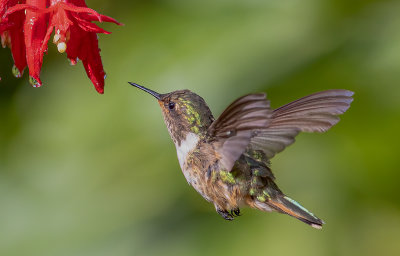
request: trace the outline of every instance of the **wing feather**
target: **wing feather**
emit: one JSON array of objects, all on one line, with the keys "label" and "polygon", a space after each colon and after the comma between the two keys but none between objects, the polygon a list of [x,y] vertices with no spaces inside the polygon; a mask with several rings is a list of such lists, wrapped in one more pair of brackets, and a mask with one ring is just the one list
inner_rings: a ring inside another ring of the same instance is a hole
[{"label": "wing feather", "polygon": [[220,160],[223,166],[227,171],[231,170],[235,162],[245,150],[249,143],[254,131],[267,127],[270,122],[272,114],[269,102],[266,98],[266,94],[252,94],[241,97],[228,106],[226,110],[222,113],[220,117],[212,123],[208,130],[209,137],[214,147],[221,157]]},{"label": "wing feather", "polygon": [[219,118],[212,123],[208,130],[209,139],[220,156],[220,160],[223,166],[227,171],[231,170],[235,162],[246,149],[257,150],[263,151],[269,160],[276,154],[280,152],[295,141],[295,136],[301,132],[325,132],[340,120],[338,115],[342,114],[349,108],[350,104],[353,100],[352,96],[354,93],[347,90],[328,90],[315,93],[292,102],[274,110],[270,110],[270,103],[266,98],[266,94],[252,94],[241,97],[235,101],[223,112]]},{"label": "wing feather", "polygon": [[249,148],[263,151],[269,160],[277,153],[281,152],[286,147],[295,141],[295,136],[300,132],[324,132],[328,130],[340,120],[337,115],[343,114],[350,106],[350,104],[353,100],[352,96],[354,93],[347,90],[329,90],[318,92],[292,102],[274,110],[273,109],[272,119],[268,127],[257,132],[249,144]]},{"label": "wing feather", "polygon": [[306,132],[324,132],[341,120],[336,116],[344,113],[350,106],[350,104],[353,100],[352,96],[354,93],[347,90],[328,90],[326,91],[318,92],[302,98],[285,105],[273,111],[273,116],[272,121],[269,127],[272,128],[296,128]]}]

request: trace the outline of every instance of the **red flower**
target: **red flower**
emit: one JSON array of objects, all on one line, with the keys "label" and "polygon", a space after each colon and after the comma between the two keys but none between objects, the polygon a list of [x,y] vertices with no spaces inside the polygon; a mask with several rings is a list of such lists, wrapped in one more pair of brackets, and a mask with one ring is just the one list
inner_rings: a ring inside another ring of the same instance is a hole
[{"label": "red flower", "polygon": [[122,25],[110,17],[98,14],[97,12],[87,7],[84,0],[28,0],[24,1],[12,0],[0,0],[0,21],[0,31],[3,45],[7,45],[11,48],[15,64],[14,72],[17,76],[22,74],[24,68],[28,64],[31,84],[36,87],[41,86],[40,75],[42,63],[43,55],[47,50],[47,44],[54,29],[55,32],[53,41],[57,46],[58,51],[61,53],[66,52],[71,64],[75,64],[80,58],[84,66],[88,76],[99,93],[104,93],[104,80],[105,76],[98,46],[97,33],[110,34],[93,23],[91,21],[110,22],[120,25]]},{"label": "red flower", "polygon": [[17,77],[21,77],[24,69],[27,65],[26,58],[26,54],[23,27],[25,18],[23,12],[10,14],[7,18],[2,19],[8,7],[15,5],[20,1],[16,0],[10,0],[8,1],[0,0],[0,29],[1,41],[3,48],[9,46],[11,50],[14,61],[13,73]]}]

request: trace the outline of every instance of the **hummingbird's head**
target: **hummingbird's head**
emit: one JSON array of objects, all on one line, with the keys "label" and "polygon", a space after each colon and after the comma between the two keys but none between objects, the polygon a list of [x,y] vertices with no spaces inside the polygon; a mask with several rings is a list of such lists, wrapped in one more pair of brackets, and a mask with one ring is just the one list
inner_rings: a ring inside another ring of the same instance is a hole
[{"label": "hummingbird's head", "polygon": [[163,116],[171,137],[176,145],[180,146],[181,141],[186,139],[187,135],[191,133],[201,137],[205,135],[208,128],[214,120],[212,113],[202,97],[188,90],[179,90],[164,94],[160,94],[137,84],[129,82],[132,85],[154,96],[157,100],[162,110]]}]

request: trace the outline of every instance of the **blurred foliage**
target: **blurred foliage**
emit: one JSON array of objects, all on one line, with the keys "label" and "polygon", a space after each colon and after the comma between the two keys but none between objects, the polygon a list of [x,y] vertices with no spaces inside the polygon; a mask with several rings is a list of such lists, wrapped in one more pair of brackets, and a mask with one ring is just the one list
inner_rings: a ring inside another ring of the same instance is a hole
[{"label": "blurred foliage", "polygon": [[[60,256],[73,255],[309,255],[398,255],[400,248],[400,201],[398,197],[399,165],[400,97],[400,1],[293,0],[279,1],[257,0],[220,0],[188,1],[180,0],[102,1],[87,0],[89,6],[124,23],[124,28],[103,24],[113,35],[100,35],[100,45],[107,78],[104,96],[97,94],[80,63],[72,68],[51,44],[42,72],[43,88],[33,88],[28,85],[26,73],[20,80],[11,75],[12,60],[8,49],[0,50],[0,202],[0,255]],[[266,91],[274,108],[309,93],[332,88],[343,88],[355,91],[355,101],[340,123],[325,134],[300,134],[296,143],[274,158],[272,164],[278,183],[284,192],[299,201],[327,223],[321,232],[287,216],[244,209],[243,216],[232,222],[225,222],[204,199],[188,186],[180,170],[173,145],[165,128],[158,105],[152,98],[128,85],[127,81],[137,82],[162,93],[187,87],[203,96],[217,115],[234,99],[246,93]]]}]

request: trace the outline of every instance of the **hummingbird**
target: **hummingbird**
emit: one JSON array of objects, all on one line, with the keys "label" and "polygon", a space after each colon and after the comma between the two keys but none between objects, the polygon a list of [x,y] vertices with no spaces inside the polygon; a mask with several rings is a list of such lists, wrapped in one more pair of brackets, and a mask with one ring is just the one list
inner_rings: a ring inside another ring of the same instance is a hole
[{"label": "hummingbird", "polygon": [[289,215],[317,229],[321,229],[324,222],[300,204],[283,193],[275,183],[275,177],[271,170],[270,159],[294,142],[296,136],[301,132],[325,132],[340,120],[338,115],[342,114],[349,108],[352,101],[353,92],[341,89],[321,91],[299,99],[278,108],[272,109],[265,93],[249,94],[239,98],[229,105],[216,120],[210,109],[202,97],[188,90],[179,90],[168,93],[161,94],[135,83],[128,82],[133,86],[138,88],[150,94],[156,98],[161,108],[163,117],[171,138],[175,145],[180,166],[187,181],[205,200],[214,204],[217,213],[227,220],[232,220],[240,215],[240,208],[246,206],[268,212],[273,211]]}]

